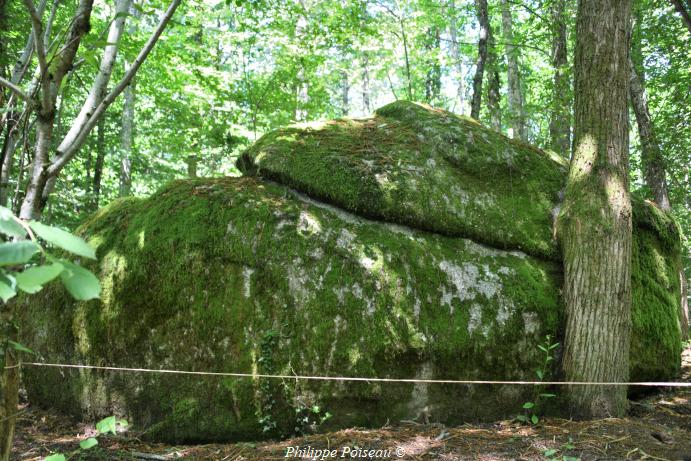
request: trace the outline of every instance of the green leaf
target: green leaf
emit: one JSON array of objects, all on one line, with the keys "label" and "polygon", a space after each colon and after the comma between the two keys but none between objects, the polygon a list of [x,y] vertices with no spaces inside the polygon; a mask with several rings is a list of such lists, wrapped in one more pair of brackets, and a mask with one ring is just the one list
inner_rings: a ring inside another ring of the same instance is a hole
[{"label": "green leaf", "polygon": [[16,295],[16,291],[4,281],[0,281],[0,298],[5,302],[12,298]]},{"label": "green leaf", "polygon": [[534,407],[536,405],[532,402],[526,402],[523,404],[523,408],[525,409],[529,409]]},{"label": "green leaf", "polygon": [[16,279],[18,288],[27,293],[35,293],[41,290],[44,285],[55,278],[63,272],[64,266],[59,263],[52,263],[54,264],[31,267],[16,275]]},{"label": "green leaf", "polygon": [[536,374],[540,380],[542,380],[544,375],[542,370],[536,370]]},{"label": "green leaf", "polygon": [[520,415],[516,416],[516,419],[522,422],[527,422],[528,420],[527,416],[523,415]]},{"label": "green leaf", "polygon": [[555,449],[549,449],[545,451],[544,451],[543,455],[547,457],[550,457],[554,455],[559,451]]},{"label": "green leaf", "polygon": [[112,416],[105,418],[100,421],[96,424],[96,428],[98,432],[103,434],[108,433],[116,434],[118,425],[125,426],[127,425],[127,421],[123,420],[117,420],[115,416]]},{"label": "green leaf", "polygon": [[0,266],[7,266],[27,263],[35,253],[39,251],[39,247],[33,241],[22,241],[8,242],[0,244]]},{"label": "green leaf", "polygon": [[85,440],[80,441],[80,448],[84,450],[87,450],[97,445],[98,445],[98,443],[97,439],[93,438],[88,438]]},{"label": "green leaf", "polygon": [[531,417],[531,422],[534,424],[538,424],[539,420],[539,419],[536,414],[535,416],[534,413]]},{"label": "green leaf", "polygon": [[64,270],[60,275],[62,283],[71,295],[78,300],[87,300],[99,298],[101,289],[99,281],[93,273],[82,267],[65,260],[60,260],[60,264],[64,266]]},{"label": "green leaf", "polygon": [[66,459],[64,455],[62,454],[54,454],[45,458],[44,461],[66,461]]},{"label": "green leaf", "polygon": [[568,456],[564,455],[566,456],[563,456],[562,461],[580,461],[582,460],[578,457]]},{"label": "green leaf", "polygon": [[32,220],[29,224],[36,234],[43,239],[51,244],[77,255],[92,259],[96,259],[95,251],[86,241],[63,230],[53,227],[45,225]]},{"label": "green leaf", "polygon": [[26,237],[26,230],[15,220],[12,212],[8,209],[4,207],[0,206],[0,232],[8,236],[22,238]]},{"label": "green leaf", "polygon": [[556,397],[556,394],[544,393],[542,393],[538,396],[545,398],[551,398]]},{"label": "green leaf", "polygon": [[20,352],[28,353],[34,355],[36,355],[36,353],[30,349],[23,345],[14,341],[10,340],[8,340],[8,344],[14,349]]}]

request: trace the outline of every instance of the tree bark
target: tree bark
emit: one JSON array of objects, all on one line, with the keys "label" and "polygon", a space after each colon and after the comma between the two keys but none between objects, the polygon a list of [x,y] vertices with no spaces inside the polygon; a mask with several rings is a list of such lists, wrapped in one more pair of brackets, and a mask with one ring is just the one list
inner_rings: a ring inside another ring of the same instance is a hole
[{"label": "tree bark", "polygon": [[136,79],[133,78],[132,82],[125,90],[122,116],[121,120],[120,165],[119,190],[119,196],[123,197],[131,195],[131,185],[132,181],[131,160],[134,132],[135,120],[134,122],[135,112]]},{"label": "tree bark", "polygon": [[[631,6],[630,0],[580,0],[578,5],[575,62],[575,107],[574,150],[559,224],[564,262],[566,322],[563,367],[566,381],[605,382],[624,382],[628,381],[631,320],[631,207],[628,184],[628,64]],[[572,416],[580,418],[621,417],[626,413],[627,403],[625,386],[588,386],[567,387]]]},{"label": "tree bark", "polygon": [[498,132],[502,131],[501,99],[500,92],[501,83],[499,69],[499,60],[496,51],[496,46],[490,25],[489,32],[489,47],[487,67],[488,74],[487,102],[487,106],[490,118],[491,127]]},{"label": "tree bark", "polygon": [[643,84],[643,80],[636,70],[633,62],[629,59],[629,88],[631,101],[637,124],[641,145],[641,157],[646,185],[650,188],[655,202],[665,211],[671,210],[666,180],[665,163],[660,149],[652,122],[647,101],[647,96]]},{"label": "tree bark", "polygon": [[457,75],[457,96],[460,108],[460,113],[463,114],[465,109],[465,94],[462,56],[457,41],[457,27],[455,7],[455,1],[451,0],[449,4],[450,13],[449,25],[450,47]]},{"label": "tree bark", "polygon": [[[120,151],[119,197],[122,197],[131,195],[132,172],[131,163],[135,126],[136,75],[124,91],[123,111],[121,118]],[[132,35],[136,34],[137,30],[136,24],[132,24],[128,29],[128,33]],[[124,63],[125,72],[129,71],[131,65],[128,61]],[[135,18],[138,17],[138,13],[135,9],[132,14]],[[200,33],[200,43],[201,41],[201,31]]]},{"label": "tree bark", "polygon": [[441,89],[441,67],[437,58],[437,54],[440,46],[440,32],[438,27],[434,26],[427,29],[426,45],[425,47],[428,55],[427,64],[427,72],[425,82],[425,99],[427,103],[433,105],[438,100]]},{"label": "tree bark", "polygon": [[105,48],[98,72],[95,78],[88,95],[72,125],[63,139],[57,149],[58,155],[66,150],[75,140],[96,108],[101,102],[105,96],[107,91],[107,86],[110,80],[117,55],[119,42],[124,29],[125,19],[130,7],[131,0],[118,0],[115,9],[115,17],[110,26],[107,39],[108,44]]},{"label": "tree bark", "polygon": [[370,95],[369,74],[369,60],[368,53],[365,51],[362,58],[362,93],[363,107],[365,114],[369,114],[371,111]]},{"label": "tree bark", "polygon": [[348,74],[345,70],[341,72],[341,112],[342,116],[346,116],[349,114],[350,100],[350,84]]},{"label": "tree bark", "polygon": [[97,154],[94,166],[93,181],[92,191],[93,199],[93,209],[98,209],[100,200],[102,175],[106,155],[105,140],[105,125],[106,117],[104,116],[99,121],[97,129]]},{"label": "tree bark", "polygon": [[519,67],[515,48],[513,44],[512,16],[508,0],[502,0],[501,6],[502,14],[502,26],[507,59],[508,100],[510,120],[512,129],[512,137],[526,141],[527,139],[527,132],[526,119]]},{"label": "tree bark", "polygon": [[487,0],[475,0],[476,10],[480,29],[478,43],[478,56],[476,62],[476,69],[473,81],[473,94],[471,102],[471,117],[479,121],[482,96],[482,87],[484,74],[484,70],[488,54],[488,40],[490,31],[489,26],[489,21]]},{"label": "tree bark", "polygon": [[553,77],[552,102],[549,130],[550,134],[550,149],[567,158],[570,156],[570,124],[571,104],[567,49],[566,4],[566,0],[554,0],[551,7],[552,25],[552,54],[551,59],[554,73]]}]

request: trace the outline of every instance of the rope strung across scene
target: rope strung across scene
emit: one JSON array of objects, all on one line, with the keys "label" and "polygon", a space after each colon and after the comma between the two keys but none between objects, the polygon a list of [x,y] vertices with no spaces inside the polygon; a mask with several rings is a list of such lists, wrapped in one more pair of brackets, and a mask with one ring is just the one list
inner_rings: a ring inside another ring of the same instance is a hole
[{"label": "rope strung across scene", "polygon": [[447,380],[392,378],[344,377],[340,376],[313,376],[245,373],[215,372],[136,368],[67,364],[41,363],[33,362],[22,362],[23,366],[101,370],[107,371],[156,373],[165,374],[193,375],[247,378],[292,379],[328,381],[378,382],[405,383],[444,384],[466,384],[513,385],[580,385],[615,386],[673,387],[691,387],[691,383],[677,382],[632,382],[628,383],[618,382],[572,382],[550,381],[503,381],[481,380]]}]

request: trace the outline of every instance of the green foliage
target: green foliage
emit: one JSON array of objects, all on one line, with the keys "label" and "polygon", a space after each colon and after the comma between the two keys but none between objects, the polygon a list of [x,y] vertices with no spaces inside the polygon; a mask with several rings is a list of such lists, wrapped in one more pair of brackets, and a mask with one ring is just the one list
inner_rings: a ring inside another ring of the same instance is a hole
[{"label": "green foliage", "polygon": [[84,439],[79,442],[79,447],[66,455],[61,453],[52,454],[43,459],[43,461],[68,461],[75,458],[83,452],[92,449],[98,445],[98,441],[97,437],[109,434],[116,435],[118,430],[123,430],[128,426],[128,422],[123,419],[117,419],[114,415],[100,420],[96,425],[96,436]]},{"label": "green foliage", "polygon": [[[86,300],[97,298],[100,293],[100,284],[97,278],[89,271],[80,266],[55,256],[43,249],[34,233],[47,242],[71,253],[95,260],[94,250],[82,239],[60,229],[33,222],[25,224],[13,215],[10,210],[0,206],[0,230],[8,237],[16,240],[0,244],[0,293],[0,297],[6,302],[17,294],[17,290],[32,294],[36,293],[42,289],[44,285],[59,276],[65,286],[75,299]],[[41,259],[35,258],[40,253]],[[19,240],[27,238],[32,240]]]}]

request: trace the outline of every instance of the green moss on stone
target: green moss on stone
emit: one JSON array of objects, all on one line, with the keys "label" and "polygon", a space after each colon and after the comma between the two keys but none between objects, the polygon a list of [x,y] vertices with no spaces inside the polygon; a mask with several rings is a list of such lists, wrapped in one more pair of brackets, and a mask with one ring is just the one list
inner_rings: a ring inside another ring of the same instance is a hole
[{"label": "green moss on stone", "polygon": [[272,179],[358,214],[448,235],[464,237],[502,249],[518,249],[535,256],[558,259],[557,247],[551,231],[551,214],[564,183],[566,167],[559,157],[510,139],[484,127],[473,120],[426,106],[405,101],[397,101],[378,110],[371,119],[344,119],[285,128],[267,134],[239,158],[238,167],[246,173]]},{"label": "green moss on stone", "polygon": [[[532,379],[541,357],[537,346],[546,334],[559,336],[563,323],[560,293],[562,274],[550,217],[565,176],[564,164],[549,154],[498,135],[472,121],[426,107],[399,102],[379,110],[373,119],[331,121],[320,127],[284,129],[267,135],[241,158],[243,168],[291,187],[251,178],[199,179],[173,182],[149,198],[116,201],[87,220],[78,230],[97,248],[98,261],[91,266],[100,276],[104,290],[101,301],[74,302],[57,283],[23,302],[23,342],[50,361],[200,371],[454,379]],[[315,404],[334,415],[327,427],[373,425],[425,415],[446,423],[502,417],[515,413],[532,390],[506,386],[453,386],[230,378],[44,369],[26,369],[26,383],[32,401],[93,418],[116,412],[127,417],[150,438],[177,441],[236,440],[288,434],[294,431],[296,411]],[[670,217],[649,204],[634,202],[632,379],[671,378],[678,368],[680,345],[677,314],[678,229]],[[265,434],[266,416],[277,425]]]}]

